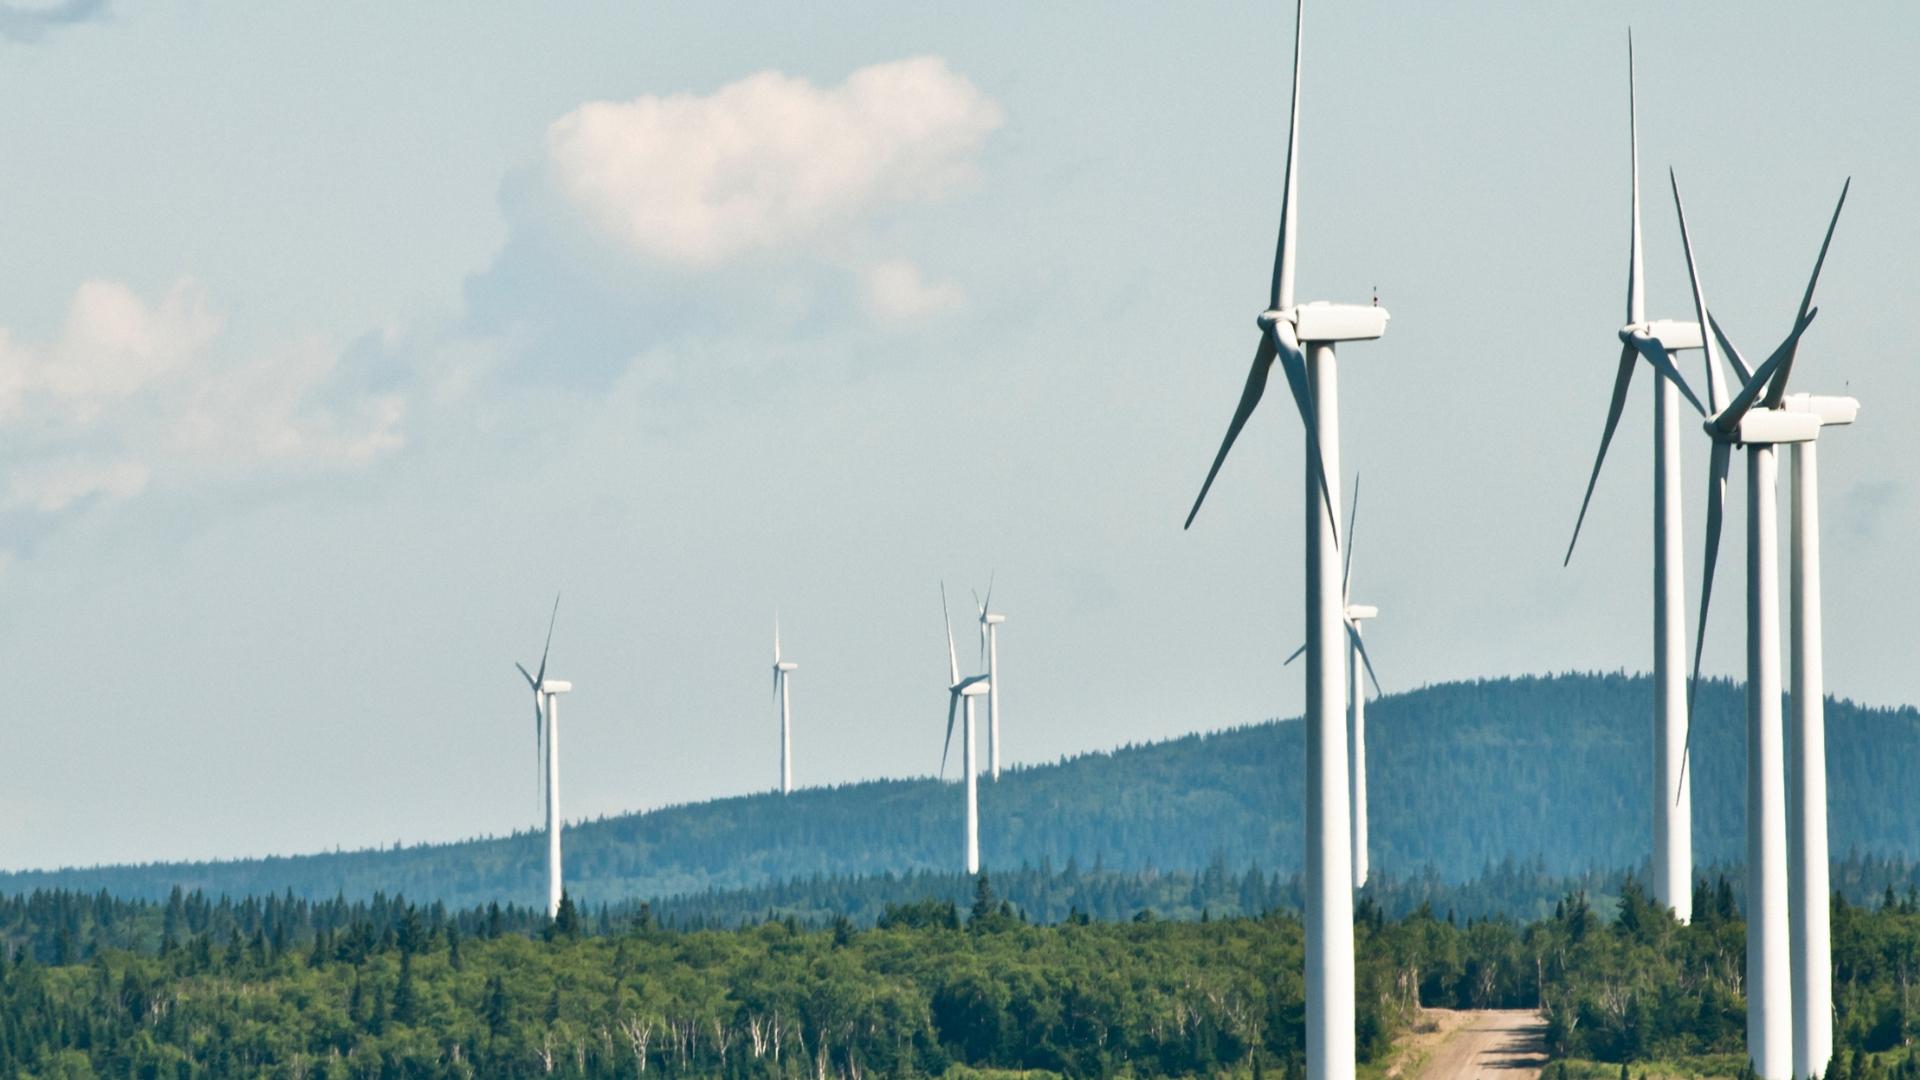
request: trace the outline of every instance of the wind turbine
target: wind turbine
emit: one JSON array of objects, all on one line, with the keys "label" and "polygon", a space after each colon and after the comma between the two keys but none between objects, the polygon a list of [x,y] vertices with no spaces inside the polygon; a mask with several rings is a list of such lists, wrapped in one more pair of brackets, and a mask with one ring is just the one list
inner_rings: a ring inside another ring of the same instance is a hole
[{"label": "wind turbine", "polygon": [[537,675],[516,662],[518,669],[534,691],[537,745],[544,717],[548,916],[557,916],[562,892],[561,840],[562,825],[560,812],[557,713],[558,696],[572,690],[571,682],[546,678],[547,661],[559,599],[557,594]]},{"label": "wind turbine", "polygon": [[997,627],[1006,622],[1008,616],[991,610],[993,579],[991,575],[986,598],[982,601],[976,593],[982,651],[987,671],[989,689],[987,696],[989,767],[992,780],[998,782],[1001,769],[999,683],[997,668]]},{"label": "wind turbine", "polygon": [[1692,878],[1690,785],[1682,766],[1687,724],[1684,573],[1680,467],[1680,395],[1704,415],[1704,409],[1673,363],[1672,353],[1702,347],[1700,323],[1646,319],[1632,40],[1629,33],[1629,77],[1632,210],[1626,324],[1617,332],[1622,345],[1603,435],[1563,564],[1569,563],[1608,448],[1624,408],[1632,376],[1641,358],[1651,366],[1654,383],[1653,567],[1654,790],[1652,880],[1655,899],[1683,922],[1690,920]]},{"label": "wind turbine", "polygon": [[977,769],[975,744],[974,699],[989,692],[991,682],[986,674],[960,677],[945,589],[942,582],[941,593],[949,656],[949,709],[941,767],[942,778],[952,739],[956,710],[963,705],[964,717],[963,739],[966,794],[965,856],[966,872],[971,875],[979,872]]},{"label": "wind turbine", "polygon": [[1280,230],[1267,308],[1257,319],[1261,334],[1249,375],[1223,443],[1186,523],[1189,528],[1234,441],[1263,394],[1271,367],[1278,359],[1305,428],[1306,634],[1306,967],[1306,1046],[1308,1080],[1351,1080],[1355,1065],[1355,996],[1352,915],[1351,830],[1348,810],[1344,659],[1337,647],[1345,625],[1335,527],[1339,494],[1329,480],[1339,474],[1336,342],[1378,339],[1385,331],[1389,313],[1378,306],[1295,302],[1299,122],[1303,4],[1297,10],[1291,111]]},{"label": "wind turbine", "polygon": [[790,793],[792,785],[791,751],[792,747],[789,678],[791,672],[797,670],[798,663],[782,659],[778,614],[776,613],[774,632],[773,687],[774,694],[779,703],[781,740],[781,793],[785,795]]},{"label": "wind turbine", "polygon": [[[1829,883],[1818,523],[1817,438],[1824,427],[1852,424],[1860,406],[1854,398],[1786,394],[1799,340],[1814,314],[1813,296],[1851,181],[1847,181],[1836,204],[1790,336],[1749,379],[1749,392],[1764,384],[1765,395],[1746,417],[1767,413],[1795,426],[1789,436],[1774,439],[1792,446],[1791,559],[1792,788],[1785,801],[1789,818],[1777,839],[1785,849],[1784,888],[1786,971],[1772,952],[1765,958],[1776,984],[1787,971],[1793,1077],[1824,1075],[1833,1055]],[[1763,604],[1755,611],[1753,582],[1749,582],[1749,724],[1758,706],[1767,736],[1762,748],[1779,755],[1779,639],[1774,458],[1771,446],[1755,446],[1748,439],[1750,459],[1766,459],[1749,473],[1750,503],[1763,502],[1760,545],[1754,544],[1756,525],[1749,522],[1749,574],[1754,573],[1756,545],[1762,551]],[[1761,763],[1767,786],[1758,792],[1768,810],[1763,846],[1771,844],[1780,802],[1779,762]],[[1716,322],[1709,319],[1714,336],[1744,375],[1747,365]],[[1767,924],[1763,944],[1771,951],[1783,945],[1777,917]],[[1770,1048],[1782,1040],[1781,1020],[1775,1012],[1765,1019]],[[1707,571],[1710,578],[1718,538],[1717,529],[1709,535]],[[1749,819],[1756,794],[1750,759]],[[1776,1006],[1781,989],[1774,984],[1764,998]],[[1717,439],[1731,427],[1709,423]],[[1750,983],[1755,939],[1749,931]],[[1754,483],[1765,484],[1761,499],[1752,494]],[[1750,865],[1756,839],[1749,824]],[[1702,594],[1702,638],[1707,598]],[[1749,1030],[1756,1024],[1750,1007]],[[1782,899],[1769,892],[1769,903]]]},{"label": "wind turbine", "polygon": [[[1676,178],[1673,187],[1697,316],[1714,333],[1703,338],[1712,413],[1703,425],[1712,441],[1705,557],[1693,679],[1697,682],[1723,517],[1731,448],[1743,445],[1747,452],[1747,710],[1748,714],[1747,813],[1747,918],[1748,1049],[1755,1073],[1764,1080],[1784,1080],[1793,1075],[1793,1032],[1784,764],[1782,742],[1776,446],[1811,442],[1820,432],[1820,415],[1781,408],[1781,399],[1798,341],[1818,311],[1810,305],[1820,268],[1817,264],[1792,332],[1758,369],[1751,369],[1707,313]],[[1741,391],[1729,401],[1713,344],[1718,341],[1744,382]]]},{"label": "wind turbine", "polygon": [[[1347,736],[1349,763],[1348,787],[1352,820],[1352,850],[1353,882],[1356,889],[1364,886],[1369,876],[1368,851],[1368,809],[1365,730],[1365,684],[1371,678],[1377,696],[1381,691],[1363,641],[1360,622],[1379,616],[1378,607],[1351,603],[1350,585],[1360,477],[1356,473],[1353,497],[1350,504],[1342,588],[1343,607],[1348,639],[1347,672],[1350,680]],[[1289,665],[1306,650],[1303,643],[1284,663]]]}]

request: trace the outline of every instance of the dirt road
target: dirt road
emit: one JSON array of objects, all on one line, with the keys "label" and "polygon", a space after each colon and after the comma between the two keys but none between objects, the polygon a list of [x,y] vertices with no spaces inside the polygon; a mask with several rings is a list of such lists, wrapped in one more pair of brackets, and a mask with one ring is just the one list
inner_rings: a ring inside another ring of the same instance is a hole
[{"label": "dirt road", "polygon": [[1546,1063],[1544,1042],[1545,1022],[1538,1014],[1527,1010],[1489,1010],[1452,1014],[1441,1019],[1440,1031],[1447,1033],[1429,1051],[1413,1080],[1536,1080]]}]

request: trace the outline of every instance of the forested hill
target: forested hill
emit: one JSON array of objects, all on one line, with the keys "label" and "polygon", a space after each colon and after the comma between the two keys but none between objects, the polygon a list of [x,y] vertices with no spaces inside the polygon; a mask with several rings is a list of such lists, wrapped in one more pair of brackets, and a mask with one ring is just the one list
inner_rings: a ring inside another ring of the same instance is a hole
[{"label": "forested hill", "polygon": [[[1568,675],[1444,684],[1379,699],[1368,711],[1373,866],[1404,878],[1431,867],[1447,880],[1464,880],[1511,856],[1555,874],[1638,866],[1645,858],[1650,827],[1651,689],[1645,676]],[[1082,867],[1200,869],[1216,864],[1291,874],[1302,856],[1302,726],[1286,720],[1007,771],[998,784],[982,783],[982,854],[989,867],[1077,863]],[[959,784],[921,778],[730,798],[582,824],[567,831],[568,890],[587,904],[750,886],[816,875],[863,875],[955,869],[961,852],[963,799]],[[541,897],[542,843],[536,835],[458,843],[228,862],[128,866],[0,874],[0,893],[56,887],[162,899],[176,884],[214,894],[367,897],[377,891],[464,906],[491,901],[533,903]],[[1920,712],[1828,703],[1832,851],[1920,856]],[[1738,862],[1743,838],[1744,706],[1741,688],[1719,681],[1701,687],[1694,732],[1696,853],[1700,864]]]}]

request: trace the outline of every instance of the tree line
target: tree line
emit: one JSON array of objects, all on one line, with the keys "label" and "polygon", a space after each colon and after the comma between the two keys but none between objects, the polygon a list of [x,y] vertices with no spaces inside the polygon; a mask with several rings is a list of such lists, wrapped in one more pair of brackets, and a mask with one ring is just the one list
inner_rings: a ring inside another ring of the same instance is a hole
[{"label": "tree line", "polygon": [[[1511,857],[1557,878],[1640,864],[1651,828],[1645,764],[1650,759],[1649,682],[1642,676],[1584,674],[1447,683],[1386,696],[1369,708],[1372,865],[1403,880],[1430,875],[1461,885]],[[1217,859],[1238,872],[1255,865],[1284,878],[1300,872],[1304,751],[1298,722],[1285,720],[1015,768],[981,790],[983,856],[988,867],[1099,866],[1110,870],[1202,873]],[[922,778],[748,795],[581,823],[566,832],[568,887],[584,904],[726,892],[796,880],[947,872],[959,864],[963,796],[957,783]],[[492,902],[544,903],[544,841],[529,832],[453,843],[247,860],[0,872],[0,892],[64,889],[164,900],[174,886],[217,894],[366,899],[381,891],[463,909]],[[1920,789],[1906,779],[1920,772],[1920,712],[1831,701],[1827,712],[1833,848],[1920,859]],[[1693,717],[1695,850],[1699,866],[1739,859],[1744,853],[1744,690],[1724,680],[1703,683]],[[1499,799],[1462,814],[1461,792],[1499,792]],[[1166,721],[1200,729],[1219,720],[1197,714]],[[1544,913],[1536,907],[1512,912],[1527,919]]]},{"label": "tree line", "polygon": [[[581,910],[568,897],[555,920],[526,907],[417,905],[398,897],[314,903],[290,896],[212,900],[187,892],[160,903],[57,891],[0,899],[0,1074],[29,1077],[968,1076],[1000,1070],[1063,1076],[1299,1076],[1302,1063],[1304,928],[1291,911],[1171,920],[1147,908],[1122,921],[1100,921],[1077,909],[1045,923],[1000,894],[983,874],[964,903],[936,895],[887,904],[868,927],[843,917],[814,925],[780,915],[728,929],[668,927],[648,904]],[[1356,909],[1358,1049],[1363,1060],[1378,1063],[1422,1007],[1539,1009],[1547,1016],[1550,1053],[1593,1076],[1592,1062],[1690,1061],[1707,1074],[1736,1074],[1744,1057],[1744,934],[1737,889],[1724,877],[1699,884],[1692,923],[1678,924],[1630,877],[1603,903],[1575,889],[1538,920],[1463,917],[1423,903],[1396,917],[1364,893]],[[1920,973],[1920,891],[1888,887],[1867,905],[1833,898],[1837,1059],[1827,1080],[1920,1080],[1910,1048],[1919,1021],[1914,984]]]}]

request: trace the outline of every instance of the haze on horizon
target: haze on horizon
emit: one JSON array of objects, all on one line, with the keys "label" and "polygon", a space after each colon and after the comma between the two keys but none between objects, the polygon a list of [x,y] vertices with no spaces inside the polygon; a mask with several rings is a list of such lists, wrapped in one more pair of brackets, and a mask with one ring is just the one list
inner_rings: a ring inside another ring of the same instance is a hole
[{"label": "haze on horizon", "polygon": [[[286,853],[506,833],[536,821],[531,732],[515,662],[536,659],[548,605],[563,591],[552,671],[573,682],[562,742],[569,819],[766,789],[777,780],[776,719],[766,686],[774,609],[792,659],[797,784],[934,772],[945,700],[937,582],[961,597],[997,573],[1008,758],[1015,763],[1299,713],[1301,678],[1278,663],[1299,640],[1299,430],[1272,400],[1243,436],[1190,534],[1179,529],[1238,395],[1271,260],[1284,137],[1288,18],[1271,4],[981,6],[936,15],[880,5],[735,16],[588,4],[566,18],[506,5],[408,5],[345,19],[320,4],[225,10],[130,3],[0,6],[0,386],[0,678],[12,688],[0,868]],[[1625,28],[1636,31],[1651,314],[1691,317],[1664,169],[1679,169],[1709,297],[1744,351],[1762,354],[1787,330],[1840,182],[1854,178],[1794,387],[1860,398],[1860,423],[1822,443],[1827,689],[1875,705],[1920,702],[1913,633],[1917,365],[1904,314],[1920,248],[1914,9],[1761,5],[1418,8],[1375,2],[1310,5],[1302,146],[1302,297],[1380,302],[1394,313],[1386,339],[1342,353],[1342,461],[1364,476],[1354,596],[1383,609],[1367,638],[1388,692],[1452,678],[1648,667],[1648,394],[1637,385],[1571,568],[1559,566],[1602,424],[1624,294],[1627,206]],[[1728,530],[1705,670],[1739,675],[1741,534]],[[1705,437],[1686,445],[1688,589],[1697,589]]]}]

